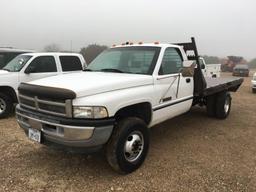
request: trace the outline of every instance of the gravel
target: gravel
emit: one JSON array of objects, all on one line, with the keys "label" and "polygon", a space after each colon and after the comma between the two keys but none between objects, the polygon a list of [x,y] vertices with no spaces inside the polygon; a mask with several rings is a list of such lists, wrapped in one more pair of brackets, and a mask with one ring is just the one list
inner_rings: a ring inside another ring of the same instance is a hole
[{"label": "gravel", "polygon": [[[149,153],[143,166],[135,172],[126,176],[115,173],[108,165],[104,157],[101,153],[90,155],[68,153],[51,149],[28,140],[23,132],[18,126],[14,117],[0,120],[0,191],[67,191],[187,191],[212,191],[244,191],[256,191],[256,94],[251,93],[250,84],[250,78],[245,78],[244,84],[237,93],[232,93],[233,101],[232,110],[228,120],[218,120],[206,116],[205,108],[195,107],[188,113],[176,118],[167,121],[151,129],[151,141]],[[224,76],[230,76],[226,72]]]}]

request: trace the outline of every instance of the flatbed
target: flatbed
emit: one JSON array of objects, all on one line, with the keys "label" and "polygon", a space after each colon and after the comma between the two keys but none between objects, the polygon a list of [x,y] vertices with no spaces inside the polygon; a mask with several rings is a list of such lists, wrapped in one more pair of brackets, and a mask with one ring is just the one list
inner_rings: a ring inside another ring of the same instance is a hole
[{"label": "flatbed", "polygon": [[218,93],[222,91],[236,91],[240,86],[243,82],[243,78],[224,77],[215,78],[211,78],[207,77],[209,78],[205,78],[207,87],[205,89],[203,93],[203,96],[207,96],[212,95]]}]

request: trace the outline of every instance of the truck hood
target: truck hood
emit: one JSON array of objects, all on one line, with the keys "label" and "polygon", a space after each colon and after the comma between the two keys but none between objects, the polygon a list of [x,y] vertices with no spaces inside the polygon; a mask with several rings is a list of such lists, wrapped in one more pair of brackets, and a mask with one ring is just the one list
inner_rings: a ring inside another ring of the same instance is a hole
[{"label": "truck hood", "polygon": [[129,74],[121,73],[99,72],[79,72],[81,73],[69,74],[64,74],[56,76],[46,78],[30,82],[29,84],[50,87],[62,88],[71,90],[75,92],[77,97],[81,97],[86,96],[93,95],[106,92],[123,89],[134,87],[149,85],[153,84],[153,80],[152,76],[148,75]]},{"label": "truck hood", "polygon": [[5,70],[0,70],[0,75],[4,74],[8,74],[9,72]]}]

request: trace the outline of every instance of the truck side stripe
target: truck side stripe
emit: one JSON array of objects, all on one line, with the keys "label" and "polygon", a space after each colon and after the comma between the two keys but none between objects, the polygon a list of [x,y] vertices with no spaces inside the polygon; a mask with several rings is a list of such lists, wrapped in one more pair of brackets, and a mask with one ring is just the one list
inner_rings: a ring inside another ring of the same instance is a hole
[{"label": "truck side stripe", "polygon": [[193,96],[188,96],[190,97],[187,97],[183,99],[169,103],[167,103],[164,105],[157,106],[153,108],[153,111],[156,111],[161,109],[167,107],[177,104],[187,101],[193,99]]}]

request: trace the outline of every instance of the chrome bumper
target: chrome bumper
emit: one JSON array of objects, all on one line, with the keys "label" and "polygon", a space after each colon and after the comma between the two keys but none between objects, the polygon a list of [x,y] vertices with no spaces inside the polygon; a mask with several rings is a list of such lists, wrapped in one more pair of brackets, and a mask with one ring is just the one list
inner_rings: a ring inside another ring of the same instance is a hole
[{"label": "chrome bumper", "polygon": [[105,144],[108,140],[111,134],[113,129],[113,125],[95,126],[89,126],[85,125],[81,126],[67,125],[59,123],[58,120],[54,120],[54,117],[50,118],[41,118],[40,115],[36,114],[24,109],[17,105],[16,110],[16,118],[18,123],[23,130],[27,133],[30,128],[36,129],[41,131],[43,139],[42,142],[49,141],[58,144],[74,147],[93,147]]},{"label": "chrome bumper", "polygon": [[28,128],[30,127],[41,131],[49,135],[69,140],[78,140],[89,139],[92,135],[95,128],[96,127],[82,127],[66,125],[63,125],[42,120],[38,119],[16,112],[17,120],[19,124]]},{"label": "chrome bumper", "polygon": [[256,89],[256,81],[252,80],[251,83],[252,88]]}]

